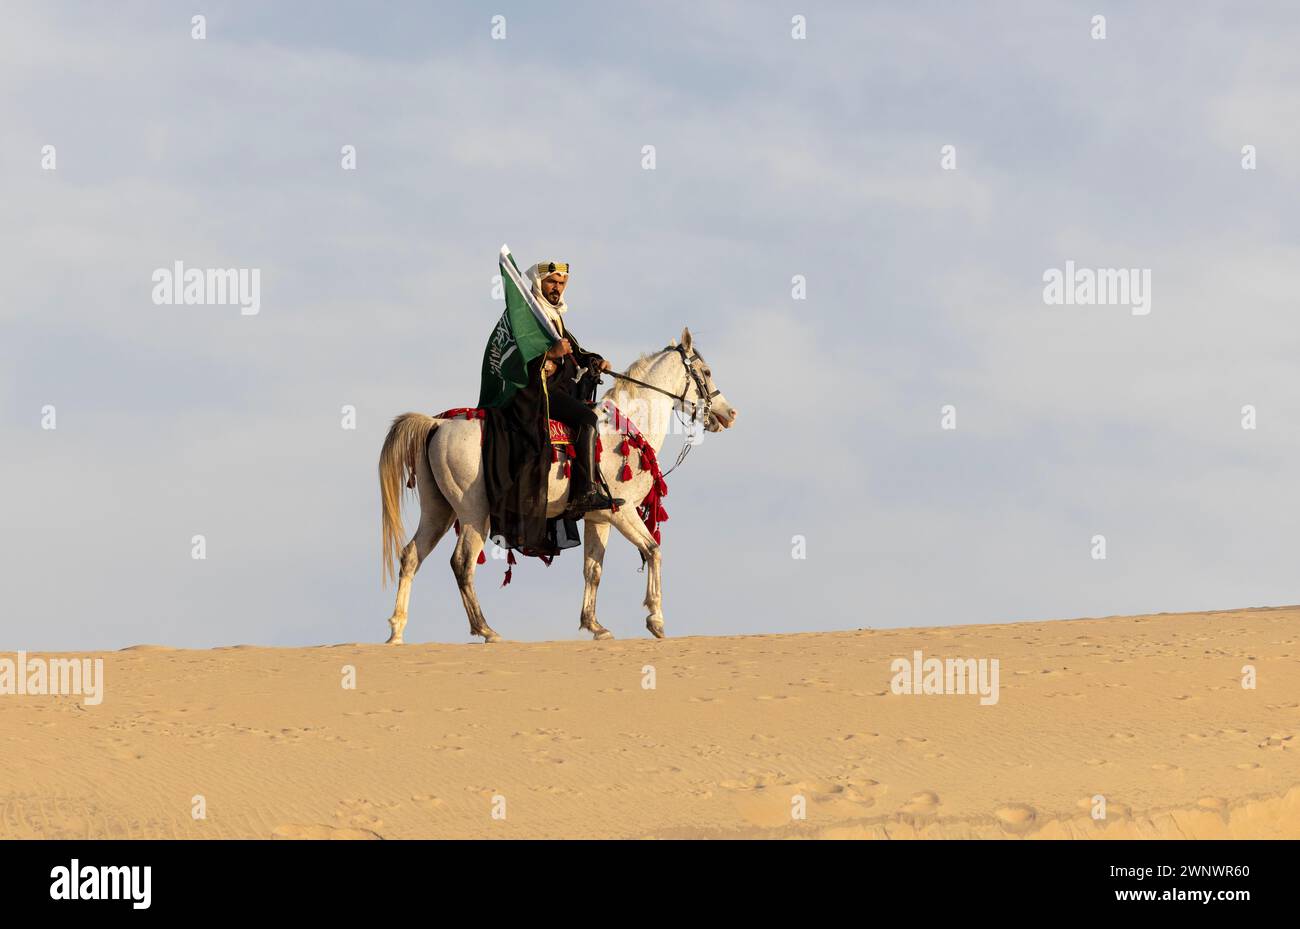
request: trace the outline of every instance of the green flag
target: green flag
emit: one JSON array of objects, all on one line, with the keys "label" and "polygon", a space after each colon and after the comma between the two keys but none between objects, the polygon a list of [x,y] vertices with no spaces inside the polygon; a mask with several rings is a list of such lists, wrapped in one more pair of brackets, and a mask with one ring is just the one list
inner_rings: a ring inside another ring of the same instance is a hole
[{"label": "green flag", "polygon": [[516,390],[527,385],[527,365],[559,340],[559,335],[523,279],[507,246],[503,245],[500,256],[500,266],[506,306],[488,341],[483,360],[479,408],[499,408],[510,400]]}]

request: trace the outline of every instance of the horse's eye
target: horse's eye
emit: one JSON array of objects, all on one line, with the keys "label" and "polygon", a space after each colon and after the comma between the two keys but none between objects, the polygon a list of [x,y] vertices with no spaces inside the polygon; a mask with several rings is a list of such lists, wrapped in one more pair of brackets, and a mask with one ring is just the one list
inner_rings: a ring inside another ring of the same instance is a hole
[{"label": "horse's eye", "polygon": [[707,377],[711,377],[711,372],[707,367],[704,371],[704,375]]}]

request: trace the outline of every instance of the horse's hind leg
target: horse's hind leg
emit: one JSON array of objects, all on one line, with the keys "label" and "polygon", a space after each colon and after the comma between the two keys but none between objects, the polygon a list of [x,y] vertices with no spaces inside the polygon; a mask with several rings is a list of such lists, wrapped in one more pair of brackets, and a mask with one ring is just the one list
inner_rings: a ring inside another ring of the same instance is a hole
[{"label": "horse's hind leg", "polygon": [[453,508],[432,480],[431,474],[426,467],[419,475],[418,487],[421,506],[421,518],[416,533],[402,551],[395,609],[389,620],[391,632],[387,644],[402,644],[404,627],[407,623],[411,583],[414,576],[423,561],[450,527],[454,518]]},{"label": "horse's hind leg", "polygon": [[460,536],[450,561],[457,581],[470,624],[471,635],[482,636],[486,642],[500,641],[500,637],[487,623],[480,606],[474,586],[474,577],[478,557],[484,547],[488,527],[486,518],[479,520],[468,520],[462,516]]}]

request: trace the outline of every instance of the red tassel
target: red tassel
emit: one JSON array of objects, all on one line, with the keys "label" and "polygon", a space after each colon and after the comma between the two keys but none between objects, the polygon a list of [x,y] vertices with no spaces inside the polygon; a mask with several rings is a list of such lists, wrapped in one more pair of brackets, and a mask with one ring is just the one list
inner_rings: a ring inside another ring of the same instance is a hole
[{"label": "red tassel", "polygon": [[598,435],[595,442],[596,456],[598,460],[603,453],[603,445]]},{"label": "red tassel", "polygon": [[565,460],[563,467],[563,478],[569,478],[571,474],[571,461]]},{"label": "red tassel", "polygon": [[667,521],[669,517],[664,508],[656,503],[656,521],[659,522]]},{"label": "red tassel", "polygon": [[485,552],[482,549],[478,555],[477,564],[484,564],[486,560]]},{"label": "red tassel", "polygon": [[551,461],[554,462],[558,460],[558,449],[555,445],[551,445]]},{"label": "red tassel", "polygon": [[501,585],[503,587],[507,585],[511,582],[512,578],[512,568],[508,568],[504,576],[503,581]]},{"label": "red tassel", "polygon": [[653,537],[656,543],[661,543],[661,535],[660,530],[656,528],[653,532]]},{"label": "red tassel", "polygon": [[632,473],[630,467],[625,464],[620,472],[619,481],[629,481],[632,477]]},{"label": "red tassel", "polygon": [[625,457],[628,455],[628,442],[625,438],[619,445],[616,450],[618,455]]},{"label": "red tassel", "polygon": [[460,526],[458,518],[454,522],[454,526],[455,533],[458,537],[460,533]]}]

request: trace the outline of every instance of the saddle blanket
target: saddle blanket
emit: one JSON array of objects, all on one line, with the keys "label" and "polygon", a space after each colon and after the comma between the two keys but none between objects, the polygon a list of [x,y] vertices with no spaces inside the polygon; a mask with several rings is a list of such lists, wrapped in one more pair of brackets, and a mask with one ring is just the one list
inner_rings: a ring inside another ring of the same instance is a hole
[{"label": "saddle blanket", "polygon": [[[640,433],[636,426],[620,412],[612,401],[606,397],[593,407],[600,421],[611,425],[614,432],[621,434],[639,438]],[[569,426],[564,422],[552,418],[548,422],[551,445],[563,447],[571,455],[573,438]],[[448,409],[434,418],[442,419],[462,417],[466,419],[483,419],[485,414],[483,409],[463,407]]]}]

